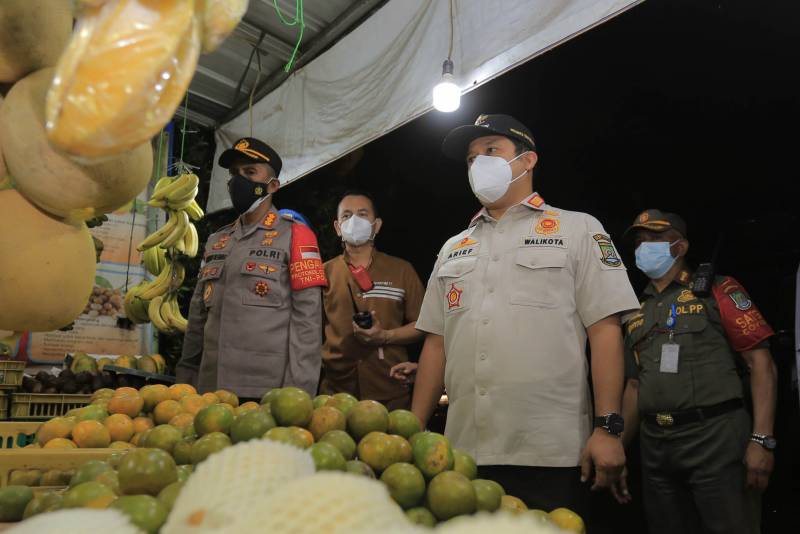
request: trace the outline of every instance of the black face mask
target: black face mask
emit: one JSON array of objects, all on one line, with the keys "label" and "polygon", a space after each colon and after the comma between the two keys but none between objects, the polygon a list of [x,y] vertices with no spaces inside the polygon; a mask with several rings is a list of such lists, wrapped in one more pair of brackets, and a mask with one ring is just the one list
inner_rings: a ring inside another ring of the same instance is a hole
[{"label": "black face mask", "polygon": [[259,182],[254,182],[244,176],[238,174],[231,177],[228,183],[228,189],[234,209],[241,215],[248,211],[256,201],[269,195],[266,184]]}]

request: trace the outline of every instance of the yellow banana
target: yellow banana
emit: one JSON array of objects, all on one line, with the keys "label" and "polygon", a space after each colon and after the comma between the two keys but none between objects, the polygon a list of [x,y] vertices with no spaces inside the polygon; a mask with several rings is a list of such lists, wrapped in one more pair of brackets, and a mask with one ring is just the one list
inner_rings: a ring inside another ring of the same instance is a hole
[{"label": "yellow banana", "polygon": [[173,290],[177,290],[183,283],[185,276],[185,270],[184,266],[180,263],[175,262],[175,263],[170,264],[171,270],[170,279],[170,283],[169,288]]},{"label": "yellow banana", "polygon": [[155,328],[162,332],[167,333],[171,331],[171,328],[161,315],[161,310],[164,297],[162,296],[157,296],[151,300],[148,309],[148,315]]},{"label": "yellow banana", "polygon": [[164,225],[139,243],[136,250],[143,251],[157,245],[164,241],[174,230],[179,221],[177,217],[171,217]]},{"label": "yellow banana", "polygon": [[174,295],[167,303],[166,305],[169,309],[166,317],[167,323],[174,329],[185,334],[188,324],[187,319],[183,317],[178,304],[177,299]]},{"label": "yellow banana", "polygon": [[176,242],[183,237],[189,222],[188,216],[185,211],[179,211],[175,212],[170,212],[170,220],[177,219],[177,221],[173,228],[172,232],[160,243],[160,248],[169,248],[175,245]]},{"label": "yellow banana", "polygon": [[168,290],[172,279],[173,267],[169,266],[162,270],[157,277],[145,285],[141,292],[138,296],[144,300],[151,300],[157,296],[164,295]]},{"label": "yellow banana", "polygon": [[144,251],[143,255],[143,262],[146,270],[154,276],[157,276],[161,271],[166,259],[164,250],[159,247],[152,247]]},{"label": "yellow banana", "polygon": [[189,222],[188,225],[187,230],[184,236],[184,247],[185,249],[184,254],[190,257],[196,257],[199,249],[199,238],[197,230],[193,223]]},{"label": "yellow banana", "polygon": [[153,193],[159,192],[166,186],[173,182],[174,177],[168,176],[162,176],[156,183],[153,190]]},{"label": "yellow banana", "polygon": [[181,191],[185,193],[194,188],[197,184],[193,182],[192,177],[197,178],[195,175],[183,174],[174,179],[172,182],[153,192],[150,200],[157,200],[166,199],[168,196],[173,195]]},{"label": "yellow banana", "polygon": [[175,253],[185,254],[186,251],[185,246],[185,236],[188,231],[188,227],[183,236],[175,242],[173,246],[170,250]]},{"label": "yellow banana", "polygon": [[138,324],[145,323],[149,321],[148,310],[148,302],[138,297],[134,297],[132,301],[131,311],[133,312],[133,316],[128,316],[132,321]]},{"label": "yellow banana", "polygon": [[204,212],[197,202],[193,199],[185,209],[190,218],[195,221],[202,219],[205,215]]},{"label": "yellow banana", "polygon": [[168,198],[166,200],[169,207],[174,210],[185,209],[191,202],[196,196],[198,192],[198,188],[196,187],[185,195],[180,197]]}]

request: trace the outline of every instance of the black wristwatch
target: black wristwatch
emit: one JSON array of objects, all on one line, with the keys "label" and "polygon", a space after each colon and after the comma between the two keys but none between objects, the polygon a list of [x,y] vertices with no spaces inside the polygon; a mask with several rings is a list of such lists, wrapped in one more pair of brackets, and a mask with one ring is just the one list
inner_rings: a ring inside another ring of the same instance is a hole
[{"label": "black wristwatch", "polygon": [[777,443],[776,439],[773,436],[753,433],[750,438],[750,441],[757,443],[769,451],[774,451],[776,447]]},{"label": "black wristwatch", "polygon": [[611,413],[601,416],[594,417],[594,428],[602,428],[612,435],[619,437],[622,433],[624,429],[624,420],[622,416],[616,413]]}]

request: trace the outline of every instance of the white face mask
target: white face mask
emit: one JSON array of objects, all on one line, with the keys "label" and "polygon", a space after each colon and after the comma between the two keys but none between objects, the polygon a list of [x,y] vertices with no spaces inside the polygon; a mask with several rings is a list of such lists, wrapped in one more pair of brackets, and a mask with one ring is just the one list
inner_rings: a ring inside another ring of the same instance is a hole
[{"label": "white face mask", "polygon": [[366,219],[355,215],[353,215],[340,225],[341,234],[344,241],[352,245],[358,246],[364,244],[372,239],[372,233],[373,223]]},{"label": "white face mask", "polygon": [[524,175],[528,170],[524,171],[518,176],[512,178],[512,170],[509,164],[528,152],[526,151],[509,161],[497,156],[478,155],[471,164],[468,173],[470,185],[474,194],[483,204],[491,204],[499,200],[505,194],[512,183]]}]

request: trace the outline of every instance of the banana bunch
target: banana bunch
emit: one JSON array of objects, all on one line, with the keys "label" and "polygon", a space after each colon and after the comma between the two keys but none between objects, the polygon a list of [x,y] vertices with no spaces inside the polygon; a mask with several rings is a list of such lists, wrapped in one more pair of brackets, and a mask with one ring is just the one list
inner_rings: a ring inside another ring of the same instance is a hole
[{"label": "banana bunch", "polygon": [[157,296],[150,301],[148,307],[148,315],[150,320],[159,331],[166,333],[172,333],[176,331],[185,333],[188,323],[187,319],[183,317],[180,311],[175,293],[171,293],[161,296]]},{"label": "banana bunch", "polygon": [[[191,257],[196,256],[199,248],[199,240],[197,230],[191,220],[198,220],[204,216],[203,210],[197,203],[195,199],[198,189],[199,178],[193,174],[183,174],[176,177],[163,177],[157,182],[148,205],[165,209],[169,216],[167,223],[142,241],[136,248],[140,251],[146,251],[157,246],[163,249],[171,249],[173,258],[179,253]],[[148,262],[153,266],[153,256],[151,252]]]}]

